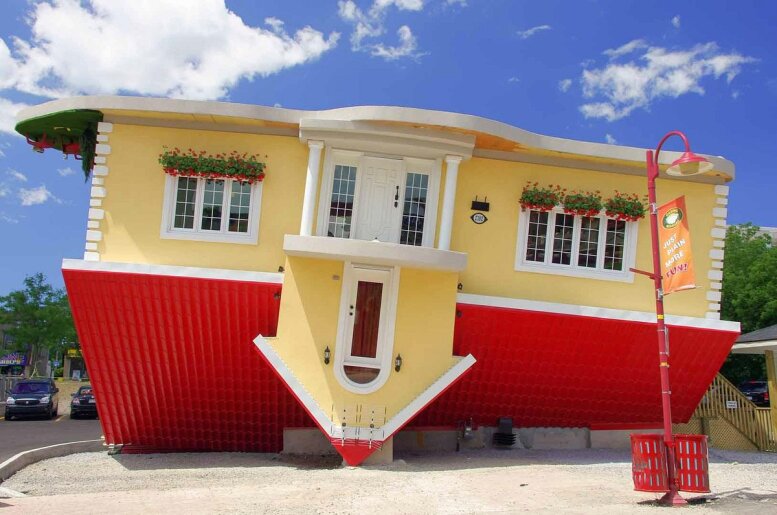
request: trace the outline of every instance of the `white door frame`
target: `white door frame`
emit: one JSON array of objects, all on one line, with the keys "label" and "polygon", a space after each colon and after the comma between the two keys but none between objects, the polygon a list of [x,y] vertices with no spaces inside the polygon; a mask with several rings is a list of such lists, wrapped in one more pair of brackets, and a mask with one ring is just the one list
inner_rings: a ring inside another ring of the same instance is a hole
[{"label": "white door frame", "polygon": [[[354,194],[353,221],[356,220],[359,207],[358,200],[361,193],[360,171],[363,167],[363,157],[370,157],[394,159],[402,159],[404,163],[404,169],[400,178],[400,195],[398,213],[399,219],[395,242],[399,241],[401,230],[401,222],[407,173],[412,172],[428,174],[429,178],[422,245],[426,247],[434,247],[436,233],[442,169],[442,159],[428,159],[382,155],[357,151],[334,148],[327,145],[325,149],[323,177],[320,190],[316,229],[317,236],[326,236],[329,222],[329,214],[333,184],[335,165],[355,166],[357,170],[356,185]],[[355,239],[355,223],[352,222],[350,239]]]},{"label": "white door frame", "polygon": [[[337,379],[344,388],[355,393],[366,394],[376,391],[385,384],[392,370],[394,339],[399,282],[399,267],[383,267],[346,262],[344,269],[339,312],[337,338],[334,357],[334,372]],[[381,311],[377,349],[375,358],[354,357],[350,356],[354,316],[350,315],[351,300],[355,298],[355,292],[360,279],[370,279],[384,284],[381,302]],[[344,369],[345,365],[374,367],[379,369],[378,377],[366,384],[355,383],[346,376]]]}]

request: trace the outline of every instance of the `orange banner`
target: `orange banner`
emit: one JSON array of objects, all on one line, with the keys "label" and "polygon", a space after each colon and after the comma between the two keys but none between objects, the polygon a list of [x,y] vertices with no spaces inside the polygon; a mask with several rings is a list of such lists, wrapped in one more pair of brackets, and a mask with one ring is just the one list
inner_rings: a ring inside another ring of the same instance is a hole
[{"label": "orange banner", "polygon": [[678,291],[696,288],[688,219],[684,195],[658,208],[658,223],[659,247],[664,295]]}]

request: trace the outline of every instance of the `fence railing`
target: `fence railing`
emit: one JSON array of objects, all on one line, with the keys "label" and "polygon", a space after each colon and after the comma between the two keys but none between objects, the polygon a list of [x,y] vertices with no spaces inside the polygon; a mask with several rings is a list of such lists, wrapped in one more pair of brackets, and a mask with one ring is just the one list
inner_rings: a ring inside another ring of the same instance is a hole
[{"label": "fence railing", "polygon": [[695,417],[708,418],[719,417],[728,422],[733,426],[759,449],[765,451],[777,451],[777,443],[773,426],[770,408],[759,408],[722,375],[718,374],[713,381],[694,414]]},{"label": "fence railing", "polygon": [[5,401],[7,391],[12,389],[12,387],[23,377],[17,376],[2,376],[0,379],[0,403]]}]

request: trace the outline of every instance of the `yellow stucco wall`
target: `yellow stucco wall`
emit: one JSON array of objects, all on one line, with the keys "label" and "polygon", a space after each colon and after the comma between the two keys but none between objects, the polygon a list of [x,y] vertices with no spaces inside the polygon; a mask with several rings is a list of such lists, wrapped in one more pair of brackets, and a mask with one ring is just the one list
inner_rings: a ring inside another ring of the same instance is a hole
[{"label": "yellow stucco wall", "polygon": [[[635,276],[633,283],[628,283],[525,272],[516,272],[514,268],[519,217],[523,216],[518,201],[526,181],[537,182],[543,185],[558,184],[567,189],[600,190],[605,198],[615,190],[646,195],[646,179],[642,177],[477,158],[462,163],[459,172],[451,249],[468,253],[468,265],[460,279],[465,293],[521,298],[551,302],[607,307],[632,310],[654,311],[653,282],[644,276]],[[698,289],[666,296],[666,313],[671,314],[703,317],[707,310],[706,291],[710,288],[707,274],[711,266],[709,251],[712,247],[711,230],[714,224],[712,210],[715,206],[714,185],[659,179],[657,183],[658,203],[662,204],[684,194],[688,211]],[[652,264],[649,222],[646,217],[638,223],[636,268],[652,271]],[[476,195],[482,200],[486,195],[490,203],[487,222],[481,225],[474,224],[469,218],[473,212],[469,207]]]},{"label": "yellow stucco wall", "polygon": [[[103,203],[107,218],[100,225],[104,238],[97,246],[102,261],[166,264],[275,272],[286,261],[282,246],[284,233],[298,234],[309,149],[294,136],[273,136],[115,124],[109,140],[112,150],[106,161],[111,173],[104,179],[107,195]],[[617,282],[515,271],[516,242],[520,211],[518,199],[526,181],[560,184],[569,189],[601,190],[606,196],[616,189],[641,194],[647,190],[644,177],[503,161],[475,157],[460,164],[451,249],[468,253],[468,266],[459,278],[466,293],[645,311],[653,311],[652,282],[638,275],[632,283]],[[249,245],[160,239],[160,228],[165,176],[156,160],[163,146],[200,149],[213,153],[235,151],[267,154],[268,174],[263,186],[258,245]],[[683,194],[687,198],[698,289],[667,296],[666,313],[702,317],[707,310],[706,292],[709,288],[712,215],[715,199],[712,185],[670,180],[658,180],[658,194],[660,204]],[[637,268],[651,269],[649,223],[645,218],[638,225]],[[470,202],[477,196],[482,200],[486,195],[491,205],[486,224],[477,225],[470,220]],[[438,208],[441,212],[445,172],[444,167]],[[438,212],[438,236],[441,216]]]},{"label": "yellow stucco wall", "polygon": [[[362,405],[365,410],[372,406],[386,408],[388,419],[412,401],[455,363],[452,349],[457,277],[455,273],[403,268],[400,273],[393,356],[400,353],[404,360],[400,372],[395,372],[392,361],[390,376],[384,385],[374,393],[365,395],[348,391],[341,386],[334,374],[338,319],[344,262],[303,258],[289,258],[287,262],[277,338],[269,340],[272,346],[326,413],[331,413],[333,405],[338,413],[345,407],[350,411],[357,405]],[[327,366],[323,365],[324,349],[328,346],[332,352],[332,362]],[[362,426],[369,425],[369,421],[362,420]]]},{"label": "yellow stucco wall", "polygon": [[[276,272],[286,259],[282,249],[283,234],[299,232],[308,148],[293,137],[260,135],[115,124],[110,137],[111,152],[106,161],[110,174],[104,179],[107,195],[103,202],[106,216],[101,225],[103,239],[97,246],[102,261],[146,263]],[[266,155],[267,175],[263,183],[258,245],[249,245],[165,239],[160,238],[165,178],[157,159],[164,147],[203,150],[213,154],[235,151]]]}]

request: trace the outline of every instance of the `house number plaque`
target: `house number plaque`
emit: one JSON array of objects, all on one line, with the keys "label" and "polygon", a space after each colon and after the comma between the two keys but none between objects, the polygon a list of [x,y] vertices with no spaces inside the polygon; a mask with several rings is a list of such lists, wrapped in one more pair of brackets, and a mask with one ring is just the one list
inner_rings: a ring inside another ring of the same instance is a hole
[{"label": "house number plaque", "polygon": [[485,223],[488,219],[485,214],[479,212],[473,213],[470,217],[474,223],[479,225]]}]

